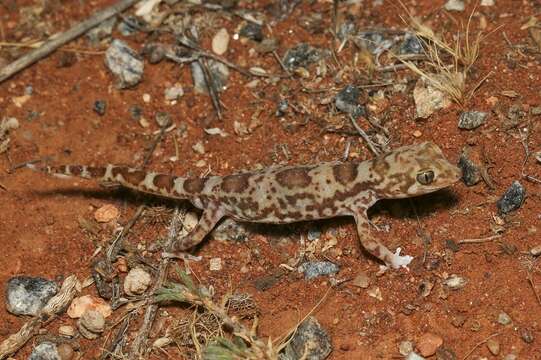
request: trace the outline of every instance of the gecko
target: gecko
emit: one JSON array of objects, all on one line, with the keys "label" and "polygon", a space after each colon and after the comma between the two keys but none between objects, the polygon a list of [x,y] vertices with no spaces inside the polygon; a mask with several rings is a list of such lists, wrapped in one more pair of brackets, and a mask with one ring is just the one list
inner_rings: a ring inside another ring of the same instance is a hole
[{"label": "gecko", "polygon": [[354,217],[360,242],[367,251],[390,267],[397,269],[408,265],[413,257],[400,255],[400,247],[393,253],[373,235],[367,210],[379,200],[408,198],[430,193],[451,186],[461,178],[461,170],[447,160],[439,147],[430,141],[418,144],[400,147],[390,152],[362,162],[326,162],[313,165],[287,166],[276,166],[250,172],[243,172],[226,176],[182,177],[161,173],[149,172],[124,166],[110,165],[100,167],[77,165],[42,166],[33,164],[26,165],[34,170],[61,177],[71,176],[111,183],[142,192],[174,199],[187,200],[203,212],[198,223],[186,236],[174,242],[173,251],[178,252],[186,251],[200,243],[222,218],[227,217],[244,222],[281,224],[346,216]]}]

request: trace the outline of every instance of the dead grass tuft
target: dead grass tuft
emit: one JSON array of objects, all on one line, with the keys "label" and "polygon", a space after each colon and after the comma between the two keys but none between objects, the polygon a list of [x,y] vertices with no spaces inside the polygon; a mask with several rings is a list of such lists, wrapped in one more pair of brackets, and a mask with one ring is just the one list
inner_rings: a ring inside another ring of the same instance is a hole
[{"label": "dead grass tuft", "polygon": [[486,36],[481,31],[472,36],[471,25],[475,7],[468,19],[466,26],[454,36],[454,40],[446,40],[452,35],[444,36],[438,35],[434,30],[415,17],[403,3],[400,3],[408,16],[401,18],[422,43],[426,59],[424,66],[396,55],[394,56],[411,70],[429,82],[433,87],[446,94],[455,102],[463,106],[465,100],[469,99],[490,74],[486,75],[475,86],[467,86],[468,77],[472,68],[480,56],[481,45]]}]

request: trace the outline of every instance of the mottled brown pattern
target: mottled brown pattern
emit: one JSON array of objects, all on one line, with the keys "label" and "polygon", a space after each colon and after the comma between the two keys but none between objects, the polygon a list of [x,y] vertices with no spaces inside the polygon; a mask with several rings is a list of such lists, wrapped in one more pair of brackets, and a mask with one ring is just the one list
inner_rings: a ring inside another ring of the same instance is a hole
[{"label": "mottled brown pattern", "polygon": [[311,178],[309,174],[307,169],[303,168],[290,168],[276,173],[276,179],[278,183],[282,186],[286,188],[300,188],[307,187],[311,182]]},{"label": "mottled brown pattern", "polygon": [[159,174],[154,177],[154,185],[159,189],[164,189],[167,193],[171,193],[174,186],[174,183],[175,177],[170,175],[163,174]]},{"label": "mottled brown pattern", "polygon": [[225,176],[222,180],[221,188],[224,192],[229,193],[242,193],[243,191],[250,190],[249,185],[249,180],[252,176],[249,174],[237,174],[233,175]]},{"label": "mottled brown pattern", "polygon": [[[197,178],[184,179],[162,174],[147,177],[145,172],[121,166],[109,166],[105,168],[85,168],[75,165],[70,168],[63,166],[38,169],[54,174],[68,174],[104,179],[107,169],[111,169],[111,176],[107,176],[107,180],[159,195],[170,194],[175,190],[173,197],[190,200],[195,206],[203,210],[202,218],[194,230],[175,247],[181,251],[196,245],[208,234],[219,220],[225,216],[244,221],[274,223],[286,223],[346,215],[355,217],[359,237],[363,246],[372,254],[391,266],[396,268],[407,265],[411,259],[400,255],[399,251],[392,253],[372,235],[366,211],[379,199],[390,198],[402,198],[426,194],[448,186],[459,180],[461,171],[447,161],[437,146],[425,143],[400,148],[390,153],[362,163],[322,164],[311,166],[272,168],[254,173],[243,173],[223,177]],[[430,170],[435,176],[430,181],[417,181],[417,173]]]},{"label": "mottled brown pattern", "polygon": [[190,194],[195,194],[199,193],[203,190],[206,180],[207,179],[201,178],[189,178],[187,179],[186,179],[183,185],[185,191]]},{"label": "mottled brown pattern", "polygon": [[142,182],[143,182],[146,176],[146,172],[141,170],[134,170],[130,171],[130,169],[126,168],[121,168],[120,174],[121,174],[125,181],[133,185],[138,185]]},{"label": "mottled brown pattern", "polygon": [[333,166],[333,176],[337,182],[343,185],[347,185],[352,183],[357,178],[358,172],[358,164],[352,163],[343,163],[345,164],[340,164]]},{"label": "mottled brown pattern", "polygon": [[104,167],[88,167],[87,170],[91,177],[96,178],[101,178],[105,176],[106,172],[106,168]]}]

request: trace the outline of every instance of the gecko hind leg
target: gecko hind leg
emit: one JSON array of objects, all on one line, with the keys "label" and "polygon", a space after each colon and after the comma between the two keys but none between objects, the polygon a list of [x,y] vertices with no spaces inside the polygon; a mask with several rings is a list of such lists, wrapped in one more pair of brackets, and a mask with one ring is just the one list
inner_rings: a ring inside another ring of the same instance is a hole
[{"label": "gecko hind leg", "polygon": [[371,254],[384,262],[388,266],[397,269],[401,267],[406,267],[411,261],[414,258],[410,256],[401,256],[400,253],[401,249],[397,248],[396,252],[392,253],[389,249],[373,236],[370,231],[370,222],[365,214],[358,214],[354,216],[357,226],[357,230],[360,241],[363,247]]},{"label": "gecko hind leg", "polygon": [[176,241],[173,247],[174,251],[184,251],[193,247],[200,243],[205,237],[209,233],[210,233],[215,226],[224,215],[222,211],[219,207],[214,206],[210,206],[204,210],[200,219],[196,226],[186,235]]}]

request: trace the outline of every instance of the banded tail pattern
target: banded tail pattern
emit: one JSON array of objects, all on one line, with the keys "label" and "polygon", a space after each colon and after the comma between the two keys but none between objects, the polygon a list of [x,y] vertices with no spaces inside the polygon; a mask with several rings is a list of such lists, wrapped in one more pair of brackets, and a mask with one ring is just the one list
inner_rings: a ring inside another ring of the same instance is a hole
[{"label": "banded tail pattern", "polygon": [[27,164],[27,168],[54,176],[63,178],[66,177],[75,177],[105,182],[114,183],[124,187],[147,193],[174,198],[190,200],[199,194],[190,190],[190,183],[195,181],[204,182],[204,179],[188,179],[171,175],[149,172],[124,166],[108,165],[104,167],[95,167],[82,165],[39,166],[32,164]]}]

